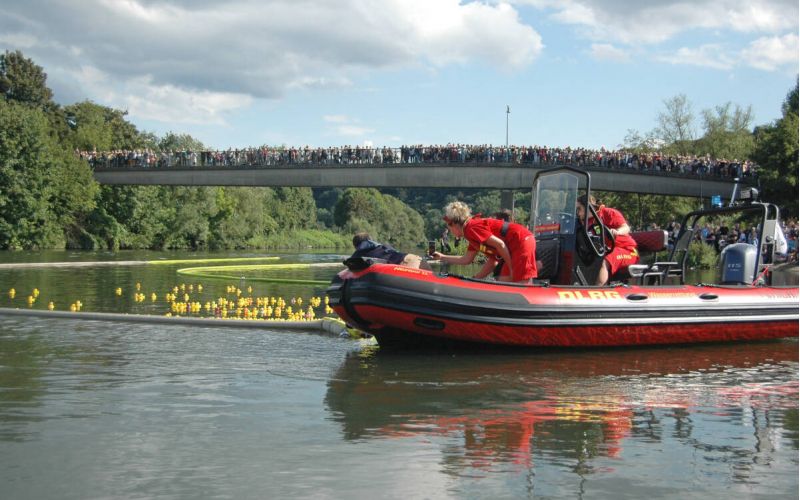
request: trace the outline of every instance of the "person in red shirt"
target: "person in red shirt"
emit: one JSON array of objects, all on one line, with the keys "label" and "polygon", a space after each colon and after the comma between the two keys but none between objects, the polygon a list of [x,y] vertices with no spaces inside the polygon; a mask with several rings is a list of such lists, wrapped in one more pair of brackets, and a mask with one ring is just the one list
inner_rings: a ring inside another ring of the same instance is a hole
[{"label": "person in red shirt", "polygon": [[[535,253],[535,240],[533,234],[524,226],[511,222],[472,215],[468,205],[458,201],[447,204],[444,219],[453,237],[465,239],[470,243],[466,252],[463,256],[446,255],[435,251],[432,256],[442,262],[459,265],[466,265],[472,263],[478,253],[483,253],[490,260],[502,260],[507,268],[507,275],[500,274],[498,281],[508,281],[527,284],[537,276]],[[494,266],[484,266],[475,278],[483,278],[493,270]]]},{"label": "person in red shirt", "polygon": [[[603,264],[598,273],[596,285],[604,285],[608,283],[610,277],[639,261],[639,256],[636,242],[630,235],[631,230],[624,217],[619,210],[605,206],[596,200],[593,196],[589,196],[588,201],[604,225],[608,228],[614,237],[615,247],[613,251],[605,255]],[[576,209],[577,220],[583,221],[585,216],[587,197],[584,195],[578,198]],[[594,218],[590,215],[588,223],[590,227],[594,222]]]}]

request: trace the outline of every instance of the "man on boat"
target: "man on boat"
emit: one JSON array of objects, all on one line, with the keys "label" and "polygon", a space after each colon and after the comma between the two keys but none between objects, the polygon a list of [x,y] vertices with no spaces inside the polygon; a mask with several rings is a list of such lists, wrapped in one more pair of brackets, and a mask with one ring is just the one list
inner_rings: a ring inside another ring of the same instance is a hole
[{"label": "man on boat", "polygon": [[[604,206],[592,196],[583,195],[578,198],[576,209],[577,220],[584,221],[587,204],[587,200],[601,221],[610,231],[614,239],[614,250],[604,256],[604,260],[598,272],[596,285],[606,285],[611,277],[629,266],[638,262],[639,258],[636,241],[630,235],[631,230],[620,210]],[[594,224],[594,217],[590,216],[588,222],[590,229]]]},{"label": "man on boat", "polygon": [[412,268],[419,268],[427,270],[431,270],[430,265],[419,256],[411,253],[403,253],[398,251],[389,245],[380,243],[373,241],[368,233],[364,232],[360,232],[355,234],[352,240],[355,251],[350,257],[374,258],[384,260],[391,264],[401,265]]}]

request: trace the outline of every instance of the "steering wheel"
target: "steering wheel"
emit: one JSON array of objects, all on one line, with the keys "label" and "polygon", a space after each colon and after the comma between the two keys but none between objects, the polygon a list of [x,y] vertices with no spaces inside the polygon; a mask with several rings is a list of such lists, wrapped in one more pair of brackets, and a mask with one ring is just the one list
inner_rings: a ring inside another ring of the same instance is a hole
[{"label": "steering wheel", "polygon": [[603,224],[592,206],[589,207],[594,222],[590,225],[587,231],[587,235],[593,251],[597,256],[601,258],[610,253],[615,249],[616,245],[615,237],[609,228]]}]

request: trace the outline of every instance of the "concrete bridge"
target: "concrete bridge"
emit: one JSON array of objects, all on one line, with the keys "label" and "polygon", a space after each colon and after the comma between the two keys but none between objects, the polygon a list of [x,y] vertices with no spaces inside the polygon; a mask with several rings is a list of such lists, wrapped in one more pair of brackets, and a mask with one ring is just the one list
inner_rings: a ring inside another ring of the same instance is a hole
[{"label": "concrete bridge", "polygon": [[[313,165],[241,166],[207,167],[203,166],[154,168],[140,167],[95,167],[94,177],[100,184],[113,185],[243,186],[252,187],[258,186],[277,187],[283,186],[322,188],[333,187],[422,188],[461,189],[483,188],[507,190],[526,190],[531,188],[535,174],[539,171],[557,165],[458,162],[413,164]],[[715,176],[658,172],[597,166],[584,168],[591,176],[592,190],[707,198],[720,194],[724,200],[732,192],[734,180]]]}]

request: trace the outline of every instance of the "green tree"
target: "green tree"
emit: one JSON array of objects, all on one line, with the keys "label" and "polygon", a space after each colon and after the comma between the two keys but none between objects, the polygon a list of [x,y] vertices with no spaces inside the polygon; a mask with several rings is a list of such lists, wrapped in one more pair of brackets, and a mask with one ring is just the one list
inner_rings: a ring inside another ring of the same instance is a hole
[{"label": "green tree", "polygon": [[156,248],[163,247],[162,243],[170,229],[168,225],[172,214],[168,204],[169,194],[168,188],[157,186],[101,186],[96,209],[87,217],[86,228],[89,238],[84,238],[82,244],[83,248],[106,248],[114,250],[122,248]]},{"label": "green tree", "polygon": [[20,50],[12,52],[8,50],[0,56],[0,91],[7,100],[15,101],[43,109],[52,99],[52,92],[46,85],[47,76],[42,67],[38,66],[30,59],[25,57]]},{"label": "green tree", "polygon": [[165,136],[158,141],[158,149],[165,151],[201,151],[207,149],[202,142],[188,134],[177,134],[169,131]]},{"label": "green tree", "polygon": [[758,173],[763,187],[764,198],[780,206],[784,216],[797,217],[798,211],[798,84],[787,96],[782,107],[782,117],[772,124],[756,128],[755,136],[755,145],[752,157],[761,168]]},{"label": "green tree", "polygon": [[72,144],[74,148],[83,151],[109,151],[115,149],[115,144],[113,130],[109,123],[110,109],[85,100],[84,102],[65,107],[64,112],[73,131]]},{"label": "green tree", "polygon": [[77,159],[51,136],[47,117],[42,110],[23,105],[13,101],[0,100],[0,249],[23,249],[61,247],[65,246],[65,230],[76,223],[81,213],[88,212],[93,208],[97,187],[86,164]]},{"label": "green tree", "polygon": [[209,247],[214,248],[245,248],[262,246],[267,237],[279,231],[278,226],[274,218],[267,213],[267,209],[274,201],[274,191],[269,188],[228,188],[218,187],[216,191],[215,203],[217,211],[211,220],[211,232],[212,236]]},{"label": "green tree", "polygon": [[716,106],[714,110],[703,110],[704,135],[697,143],[697,154],[710,154],[714,158],[732,160],[743,160],[750,157],[754,146],[753,135],[750,129],[751,123],[753,119],[751,107],[743,108],[738,105],[734,106],[729,102],[720,106]]},{"label": "green tree", "polygon": [[634,193],[598,192],[594,195],[606,205],[617,209],[622,212],[632,229],[646,229],[650,223],[655,223],[664,228],[673,220],[680,221],[685,214],[697,208],[697,200],[692,198]]},{"label": "green tree", "polygon": [[425,225],[421,216],[414,210],[394,196],[381,194],[378,190],[370,188],[348,188],[342,194],[334,210],[334,219],[337,225],[349,233],[360,231],[367,231],[375,238],[398,246],[403,245],[417,245],[426,240],[424,230]]},{"label": "green tree", "polygon": [[664,144],[663,140],[656,138],[654,132],[643,135],[638,131],[634,129],[628,129],[622,143],[618,146],[621,149],[639,154],[651,152],[657,150],[659,144]]},{"label": "green tree", "polygon": [[658,124],[654,136],[663,141],[667,151],[683,155],[690,154],[695,135],[694,128],[694,117],[691,103],[685,94],[679,94],[664,101],[665,110],[658,114]]},{"label": "green tree", "polygon": [[292,187],[279,187],[275,189],[275,197],[271,206],[267,206],[266,209],[273,218],[278,221],[281,228],[286,229],[311,229],[316,228],[316,220],[317,210],[312,191],[310,188]]},{"label": "green tree", "polygon": [[106,151],[118,149],[127,150],[133,150],[148,147],[154,149],[156,145],[152,134],[143,134],[138,131],[135,126],[125,119],[127,112],[100,105],[87,100],[64,108],[63,113],[72,133],[69,139],[74,149],[90,151]]}]

